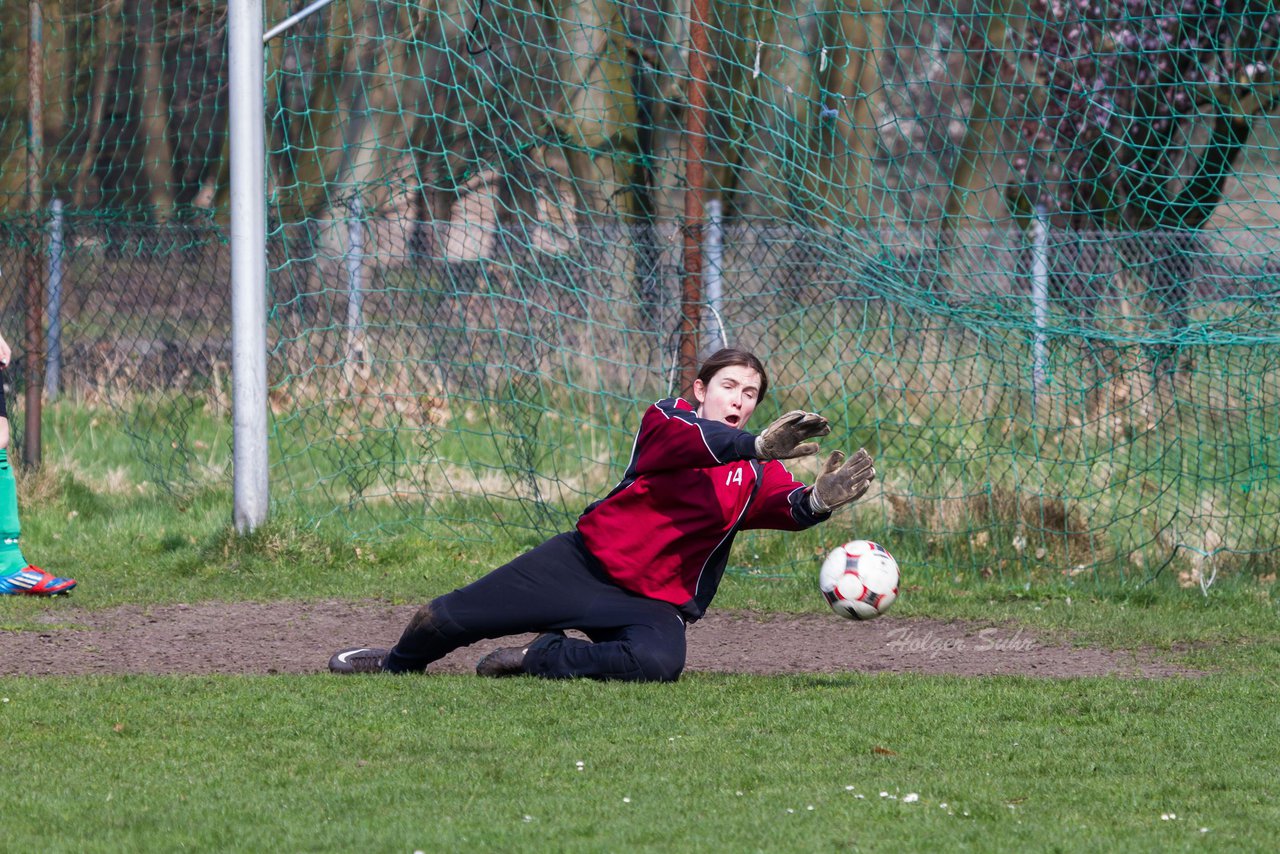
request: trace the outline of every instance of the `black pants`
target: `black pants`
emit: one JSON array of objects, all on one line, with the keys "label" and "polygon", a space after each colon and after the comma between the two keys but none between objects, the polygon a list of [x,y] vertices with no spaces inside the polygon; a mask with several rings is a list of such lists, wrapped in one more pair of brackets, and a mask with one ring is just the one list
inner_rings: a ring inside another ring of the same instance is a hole
[{"label": "black pants", "polygon": [[386,669],[395,672],[422,671],[428,664],[461,647],[481,640],[526,633],[576,629],[588,636],[589,641],[551,634],[530,647],[523,663],[527,673],[548,678],[584,677],[604,680],[675,681],[683,670],[686,652],[685,623],[678,610],[670,604],[629,593],[607,579],[594,557],[587,551],[577,530],[556,536],[469,585],[435,599],[417,613],[385,661]]}]

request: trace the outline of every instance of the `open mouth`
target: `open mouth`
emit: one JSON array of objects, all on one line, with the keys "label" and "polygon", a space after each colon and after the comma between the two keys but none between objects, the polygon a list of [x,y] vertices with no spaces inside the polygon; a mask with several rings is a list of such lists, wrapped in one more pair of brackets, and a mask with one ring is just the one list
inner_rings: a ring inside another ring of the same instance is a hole
[{"label": "open mouth", "polygon": [[737,427],[741,421],[740,416],[732,414],[725,416],[726,423],[733,427]]}]

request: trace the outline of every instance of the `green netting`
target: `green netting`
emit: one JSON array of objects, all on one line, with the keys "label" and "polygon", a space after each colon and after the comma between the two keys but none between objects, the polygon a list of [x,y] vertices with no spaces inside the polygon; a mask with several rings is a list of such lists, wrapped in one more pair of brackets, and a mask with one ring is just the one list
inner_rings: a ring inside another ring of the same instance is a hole
[{"label": "green netting", "polygon": [[[688,3],[334,2],[269,43],[266,75],[273,501],[364,537],[410,527],[466,538],[497,524],[542,535],[565,525],[620,475],[642,405],[681,386],[682,299],[693,284],[699,353],[727,340],[764,356],[776,389],[758,419],[793,406],[819,409],[837,422],[827,447],[867,446],[877,458],[877,487],[849,516],[804,538],[753,537],[737,554],[742,569],[785,572],[845,535],[875,536],[934,577],[1147,579],[1165,570],[1206,581],[1217,571],[1273,572],[1280,507],[1275,174],[1280,148],[1273,108],[1280,88],[1280,15],[1264,2],[1156,2],[710,3],[701,16]],[[62,389],[119,408],[159,481],[178,494],[227,477],[227,460],[197,437],[206,420],[226,424],[228,396],[226,15],[220,3],[46,1],[43,200],[63,203]],[[26,300],[13,275],[28,252],[48,253],[49,212],[28,213],[25,189],[25,4],[0,6],[7,86],[0,102],[3,304],[11,341]],[[270,26],[303,6],[270,2],[263,17]]]}]

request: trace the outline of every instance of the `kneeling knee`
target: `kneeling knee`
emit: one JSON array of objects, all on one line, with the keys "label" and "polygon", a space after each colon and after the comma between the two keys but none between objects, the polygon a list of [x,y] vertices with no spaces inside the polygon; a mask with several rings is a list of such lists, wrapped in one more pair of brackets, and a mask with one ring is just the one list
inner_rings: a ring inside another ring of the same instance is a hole
[{"label": "kneeling knee", "polygon": [[685,663],[683,654],[668,650],[648,648],[633,649],[632,653],[638,666],[639,676],[638,681],[653,682],[675,682],[681,674]]}]

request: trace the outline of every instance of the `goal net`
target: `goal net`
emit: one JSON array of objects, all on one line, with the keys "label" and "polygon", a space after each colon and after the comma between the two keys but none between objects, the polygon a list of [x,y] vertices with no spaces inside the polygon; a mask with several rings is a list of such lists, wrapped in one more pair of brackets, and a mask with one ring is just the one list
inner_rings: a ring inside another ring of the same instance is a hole
[{"label": "goal net", "polygon": [[[686,388],[691,361],[726,343],[756,351],[770,368],[772,389],[756,420],[793,408],[818,409],[834,421],[826,449],[868,447],[880,473],[871,494],[832,525],[886,542],[937,577],[1146,579],[1166,570],[1206,586],[1217,571],[1275,572],[1280,421],[1275,304],[1278,15],[1264,2],[824,2],[335,0],[268,43],[269,351],[273,501],[318,522],[377,537],[410,527],[468,539],[498,524],[538,536],[563,528],[620,476],[644,405]],[[47,3],[45,192],[66,199],[68,271],[85,291],[181,280],[200,310],[165,293],[117,309],[134,339],[160,343],[158,363],[188,358],[188,372],[142,371],[145,408],[120,396],[142,451],[173,489],[208,476],[209,453],[192,450],[200,417],[224,417],[229,316],[205,295],[226,288],[226,7],[209,2]],[[734,556],[743,571],[794,572],[843,533],[803,538],[752,535]],[[87,361],[110,325],[84,308],[66,335],[68,386],[96,387]],[[16,153],[2,164],[10,227],[6,273],[29,247]],[[10,86],[5,131],[17,153],[24,94]],[[4,10],[6,45],[21,44],[20,10]],[[264,12],[268,26],[302,7],[272,0]]]}]

